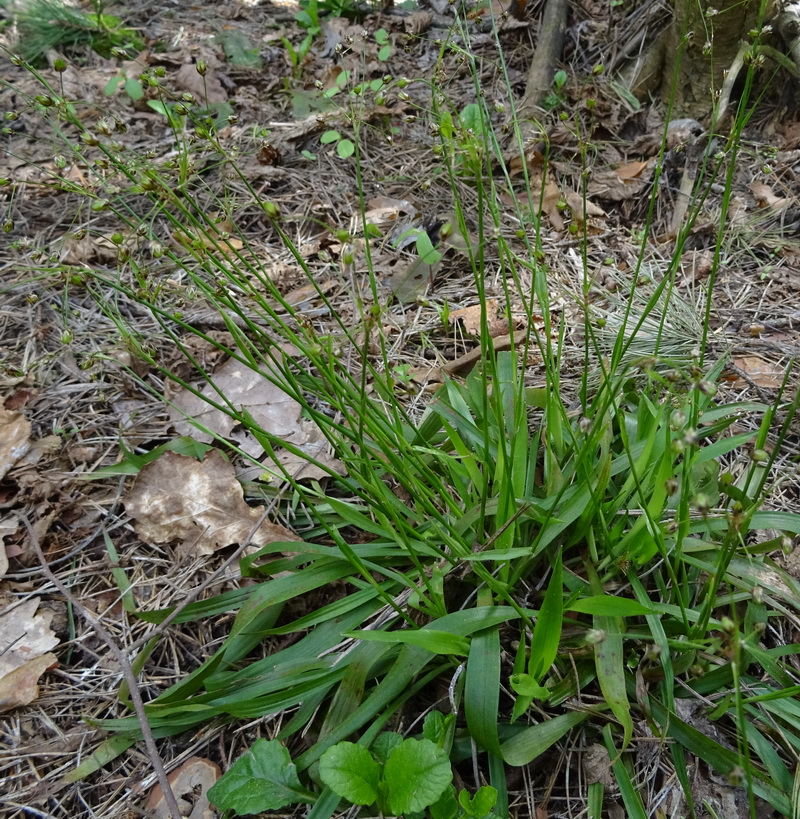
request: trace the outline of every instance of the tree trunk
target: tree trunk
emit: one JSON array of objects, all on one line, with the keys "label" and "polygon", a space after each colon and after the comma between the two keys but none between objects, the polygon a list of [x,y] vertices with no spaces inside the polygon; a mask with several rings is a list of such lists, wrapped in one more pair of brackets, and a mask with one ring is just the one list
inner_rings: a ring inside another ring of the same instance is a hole
[{"label": "tree trunk", "polygon": [[673,98],[673,117],[690,117],[699,121],[708,120],[718,93],[723,85],[725,73],[734,62],[742,41],[749,40],[748,32],[756,23],[759,5],[757,0],[675,0],[675,15],[668,37],[660,95],[665,102]]}]

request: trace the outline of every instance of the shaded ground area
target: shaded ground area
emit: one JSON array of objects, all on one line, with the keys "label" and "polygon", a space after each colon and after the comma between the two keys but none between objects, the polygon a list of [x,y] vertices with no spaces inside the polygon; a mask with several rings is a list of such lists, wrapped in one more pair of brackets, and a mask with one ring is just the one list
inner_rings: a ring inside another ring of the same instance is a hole
[{"label": "shaded ground area", "polygon": [[[371,250],[392,347],[388,361],[417,416],[442,378],[468,370],[476,346],[476,293],[464,244],[444,241],[442,261],[420,267],[404,235],[414,226],[435,230],[459,211],[471,236],[485,235],[486,206],[467,179],[449,179],[430,111],[449,109],[458,117],[482,94],[491,104],[495,136],[509,149],[511,97],[520,95],[540,14],[534,8],[523,23],[476,12],[454,29],[450,7],[367,14],[357,21],[327,20],[307,48],[292,9],[225,2],[208,9],[145,4],[125,10],[126,22],[142,31],[148,47],[130,63],[82,52],[57,73],[52,53],[40,74],[78,106],[81,119],[103,121],[129,151],[167,164],[177,156],[167,116],[125,88],[147,68],[162,68],[170,87],[206,100],[234,166],[198,151],[193,157],[202,180],[192,206],[219,219],[222,251],[255,253],[288,303],[331,336],[358,325],[374,302],[361,246],[345,235],[363,220],[379,226],[386,239]],[[142,640],[153,627],[131,616],[114,571],[122,569],[139,609],[166,608],[217,569],[228,554],[218,543],[180,547],[148,543],[133,530],[125,476],[91,476],[122,459],[122,449],[149,451],[187,432],[160,397],[177,395],[136,353],[143,342],[162,365],[187,379],[193,377],[182,355],[135,302],[120,305],[137,337],[122,331],[84,287],[81,268],[113,272],[118,258],[117,226],[87,204],[88,170],[63,148],[75,138],[68,128],[60,135],[24,105],[42,89],[30,74],[3,57],[0,107],[23,112],[4,132],[0,175],[15,180],[14,197],[5,197],[0,316],[0,435],[13,442],[0,483],[0,528],[9,564],[0,586],[0,609],[26,603],[27,631],[40,630],[42,652],[55,652],[28,703],[4,714],[0,726],[0,763],[6,816],[137,817],[154,782],[150,761],[138,745],[79,783],[63,779],[106,738],[85,721],[129,715],[119,695],[120,669],[102,641],[43,578],[26,525],[32,526],[51,568],[124,647]],[[565,335],[563,387],[568,402],[578,393],[583,357],[581,300],[584,294],[609,314],[606,343],[614,342],[614,309],[637,287],[644,299],[670,268],[683,175],[697,172],[692,127],[675,126],[658,186],[650,236],[641,250],[665,119],[658,105],[635,106],[603,75],[591,76],[594,65],[609,65],[645,15],[664,21],[656,3],[634,11],[589,2],[573,7],[566,55],[567,81],[553,90],[553,110],[542,115],[541,139],[494,176],[492,191],[503,219],[495,228],[524,254],[514,201],[527,202],[541,219],[540,249]],[[799,346],[800,208],[796,196],[800,120],[765,106],[751,126],[737,161],[713,302],[712,356],[732,355],[722,386],[731,398],[771,400]],[[520,817],[575,816],[583,809],[584,778],[594,776],[585,748],[571,745],[514,773],[512,813]],[[684,310],[668,333],[676,345],[699,345],[705,290],[721,216],[723,170],[699,207],[676,280]],[[147,660],[141,686],[145,701],[196,668],[228,634],[230,616],[170,628]],[[259,737],[278,733],[280,718],[218,726],[159,742],[160,755],[170,772],[197,755],[225,768]],[[486,247],[482,273],[496,319],[489,329],[499,347],[531,329],[515,293],[530,292],[525,269],[517,270],[518,287],[508,290],[509,264]],[[155,245],[149,274],[165,297],[212,338],[225,338],[226,325]],[[251,187],[280,207],[284,228],[325,294],[324,303],[252,201]],[[675,782],[664,756],[652,756],[643,726],[638,767],[668,803]],[[791,452],[779,466],[786,476],[773,500],[776,508],[799,509]],[[691,771],[714,800],[739,814],[730,788],[695,765]],[[378,100],[348,90],[389,75],[413,81]],[[214,347],[192,339],[194,356],[210,373],[220,364]],[[143,198],[130,200],[132,223],[156,218]],[[253,472],[236,463],[248,500],[260,497]],[[230,567],[213,584],[214,593],[235,588],[241,580]],[[543,385],[542,362],[532,355],[526,376],[531,386]],[[187,238],[162,224],[160,243],[180,246]],[[305,521],[283,517],[274,523],[302,536]],[[143,240],[132,229],[122,240],[139,248]],[[53,176],[73,185],[75,193],[51,186]],[[345,139],[358,144],[358,161],[341,145]],[[258,649],[267,657],[280,640],[272,638]],[[148,384],[149,392],[126,373],[129,366]],[[230,486],[217,474],[210,494]]]}]

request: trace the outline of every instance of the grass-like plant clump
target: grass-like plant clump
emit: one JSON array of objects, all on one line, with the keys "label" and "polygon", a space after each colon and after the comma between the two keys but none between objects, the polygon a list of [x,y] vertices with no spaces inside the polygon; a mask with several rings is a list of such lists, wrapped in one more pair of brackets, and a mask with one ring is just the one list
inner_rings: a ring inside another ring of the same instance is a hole
[{"label": "grass-like plant clump", "polygon": [[83,11],[79,6],[57,0],[23,0],[19,2],[4,0],[3,4],[16,18],[17,49],[24,59],[35,65],[41,65],[48,51],[55,50],[72,54],[86,46],[101,56],[109,58],[113,48],[129,50],[132,56],[144,47],[144,41],[136,31],[125,27],[120,18],[104,12],[102,2],[95,2],[93,12]]},{"label": "grass-like plant clump", "polygon": [[[798,401],[789,370],[772,403],[721,399],[725,352],[711,346],[714,274],[705,301],[694,306],[676,291],[677,266],[696,211],[662,267],[644,270],[645,243],[627,295],[601,293],[584,260],[581,280],[569,291],[551,282],[542,243],[541,192],[532,183],[512,205],[497,193],[513,186],[488,105],[481,96],[466,113],[450,102],[446,81],[429,80],[430,106],[423,110],[454,199],[452,217],[417,243],[426,264],[457,246],[480,308],[480,354],[466,377],[446,377],[424,407],[413,404],[393,362],[391,307],[371,254],[386,237],[366,221],[363,184],[356,227],[329,232],[342,247],[331,268],[350,293],[350,313],[344,318],[307,262],[290,217],[252,185],[199,100],[169,92],[169,77],[143,72],[142,87],[168,111],[175,155],[160,164],[126,143],[126,124],[116,119],[85,122],[58,87],[28,63],[42,90],[24,105],[51,126],[59,151],[85,168],[87,183],[52,177],[92,219],[102,219],[117,259],[109,266],[41,265],[35,282],[89,297],[115,325],[131,360],[127,373],[155,395],[167,381],[202,395],[272,454],[280,450],[312,461],[323,477],[307,480],[291,468],[252,483],[250,495],[290,511],[302,541],[268,543],[239,561],[244,584],[185,606],[171,622],[182,625],[227,615],[227,635],[190,674],[145,702],[146,721],[157,740],[207,725],[282,716],[274,738],[256,742],[210,792],[216,806],[242,815],[309,804],[312,819],[324,819],[346,805],[366,805],[371,815],[508,817],[508,771],[528,765],[572,737],[603,747],[627,817],[654,816],[649,771],[630,750],[642,736],[655,745],[682,789],[686,816],[699,813],[686,761],[695,758],[746,792],[753,812],[757,798],[790,817],[800,739],[796,650],[767,632],[800,601],[798,582],[769,558],[800,532],[800,515],[770,510],[768,499]],[[256,423],[251,412],[219,392],[191,344],[198,339],[280,388],[324,435],[341,468]],[[304,285],[311,287],[330,318],[324,329],[285,297],[242,226],[262,223],[273,245],[289,251]],[[377,84],[349,82],[347,147],[333,161],[351,162],[360,183],[374,97],[408,98],[409,81],[387,76]],[[95,719],[113,735],[70,778],[86,777],[142,739],[140,719]],[[502,350],[489,329],[488,260],[524,327]],[[713,182],[732,195],[725,163],[734,161],[748,104],[742,101],[737,124],[695,194],[699,203]],[[228,458],[252,459],[228,438],[193,422]],[[609,787],[596,780],[586,788],[587,815],[599,817]],[[582,326],[580,355],[567,348],[564,304]],[[156,351],[165,342],[182,352],[190,368],[170,368]],[[130,321],[132,305],[156,321],[153,337],[143,336]],[[226,334],[212,334],[192,314],[210,306]],[[173,609],[138,608],[135,615],[150,624],[164,623]],[[473,759],[477,786],[464,788],[452,775]],[[585,222],[575,221],[576,260],[590,241]],[[215,189],[205,173],[224,167],[231,191]],[[470,52],[446,42],[439,58],[470,60]],[[543,382],[526,378],[530,360],[539,361]],[[259,660],[252,652],[267,639],[278,646]],[[576,120],[575,137],[584,151],[590,141]],[[123,471],[136,472],[145,462],[132,454]],[[162,379],[142,377],[138,361]],[[100,343],[87,368],[105,355]]]}]

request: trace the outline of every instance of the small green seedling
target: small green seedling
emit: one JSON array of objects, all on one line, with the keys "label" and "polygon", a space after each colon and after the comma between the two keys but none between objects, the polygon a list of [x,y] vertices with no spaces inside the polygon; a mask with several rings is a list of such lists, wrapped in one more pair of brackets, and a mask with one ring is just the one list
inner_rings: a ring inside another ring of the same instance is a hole
[{"label": "small green seedling", "polygon": [[381,815],[401,816],[421,811],[437,802],[451,785],[453,773],[447,753],[430,740],[403,739],[398,733],[386,732],[377,738],[371,749],[349,742],[339,743],[326,751],[320,759],[319,773],[323,783],[339,796],[355,805],[376,805]]},{"label": "small green seedling", "polygon": [[549,110],[551,110],[564,102],[565,98],[562,91],[567,81],[567,73],[563,70],[558,70],[553,77],[553,90],[547,95],[543,101],[543,106]]},{"label": "small green seedling", "polygon": [[344,138],[337,130],[328,130],[323,133],[320,139],[321,145],[336,144],[336,153],[343,159],[350,158],[355,152],[355,145],[350,139]]},{"label": "small green seedling", "polygon": [[378,55],[378,60],[384,62],[388,60],[392,53],[392,48],[389,39],[389,33],[384,29],[380,29],[375,32],[375,40],[379,46]]},{"label": "small green seedling", "polygon": [[107,84],[104,90],[105,96],[112,96],[121,84],[125,92],[131,100],[136,101],[141,100],[144,96],[144,90],[141,81],[136,78],[127,77],[124,72],[120,73],[112,77]]}]

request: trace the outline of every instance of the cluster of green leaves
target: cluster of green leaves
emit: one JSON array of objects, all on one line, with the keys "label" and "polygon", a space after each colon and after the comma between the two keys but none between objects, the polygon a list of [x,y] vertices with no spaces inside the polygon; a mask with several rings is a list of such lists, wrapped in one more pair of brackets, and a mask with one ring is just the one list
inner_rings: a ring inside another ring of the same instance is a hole
[{"label": "cluster of green leaves", "polygon": [[[143,243],[132,249],[119,241],[119,269],[85,272],[80,283],[118,325],[130,351],[166,377],[185,385],[129,327],[117,304],[128,300],[148,309],[169,341],[208,379],[185,341],[190,332],[281,386],[322,430],[346,469],[344,476],[315,461],[329,477],[326,485],[283,476],[295,493],[293,515],[307,524],[304,543],[271,543],[241,562],[242,574],[258,582],[186,606],[177,624],[236,612],[227,639],[200,666],[147,704],[147,716],[156,737],[174,736],[212,720],[286,715],[276,740],[290,745],[301,732],[309,745],[293,759],[281,744],[258,745],[215,794],[236,801],[234,784],[267,769],[281,799],[314,802],[314,819],[331,816],[342,798],[390,811],[430,810],[444,798],[455,812],[477,817],[486,805],[499,817],[507,816],[506,766],[524,766],[572,732],[583,731],[606,744],[628,816],[646,816],[627,750],[637,718],[666,741],[689,806],[694,811],[684,756],[689,751],[788,815],[792,759],[800,750],[796,646],[768,646],[761,640],[769,620],[798,605],[799,584],[767,556],[800,529],[800,516],[763,510],[768,480],[799,401],[780,394],[774,405],[718,403],[714,388],[723,364],[707,367],[701,354],[664,347],[659,335],[647,360],[630,364],[625,353],[671,286],[677,263],[654,288],[641,316],[629,307],[630,332],[621,332],[611,350],[603,347],[585,285],[586,367],[573,412],[561,383],[562,339],[551,315],[547,269],[535,238],[521,254],[503,234],[491,163],[500,155],[483,101],[455,116],[439,111],[443,164],[456,192],[468,177],[488,209],[477,245],[470,240],[459,200],[453,227],[462,235],[482,311],[481,360],[465,381],[446,380],[420,421],[412,419],[396,393],[377,275],[369,270],[370,303],[354,292],[358,326],[345,324],[284,228],[277,205],[261,200],[243,174],[236,181],[266,217],[273,237],[292,253],[338,331],[322,335],[287,302],[256,254],[236,251],[206,210],[193,207],[204,182],[194,171],[212,158],[235,166],[205,122],[196,123],[193,141],[182,139],[191,119],[176,127],[177,161],[160,167],[93,134],[52,87],[45,86],[47,103],[36,97],[29,104],[58,129],[65,124],[88,136],[81,157],[103,186],[107,166],[116,172],[115,187],[92,202]],[[488,328],[485,285],[488,249],[500,260],[501,281],[518,292],[532,330],[512,351],[495,352]],[[405,739],[384,730],[415,710],[434,680],[447,683],[451,704],[446,742],[439,735]],[[198,297],[215,304],[232,340],[228,345],[188,322],[158,274],[180,266]],[[486,755],[484,774],[497,793],[453,798],[444,768],[469,757],[473,745]],[[141,727],[134,717],[96,723],[116,733],[71,776],[86,776],[139,740]],[[681,718],[676,700],[687,695],[714,700],[713,718],[734,738],[730,744],[704,734]],[[427,742],[433,776],[422,806],[399,780],[414,742]],[[250,431],[268,453],[279,447],[309,457],[221,397],[212,403]],[[534,351],[545,364],[546,386],[527,388],[523,364]],[[262,659],[247,659],[263,639],[292,635],[291,643]],[[518,213],[523,241],[538,236],[534,209]],[[144,224],[130,205],[132,197],[146,197],[153,210]],[[168,610],[137,612],[148,623],[164,622]],[[762,418],[752,432],[731,431],[744,418]],[[348,591],[331,599],[310,593],[334,586]],[[176,232],[188,237],[180,251],[165,238]],[[259,796],[248,793],[230,807],[240,810]],[[299,598],[306,605],[299,617],[286,605]],[[598,703],[579,710],[569,707],[577,698]],[[530,586],[532,577],[543,578],[542,594]],[[299,350],[301,367],[284,350]],[[721,459],[738,467],[723,473]],[[515,697],[502,696],[506,680]]]},{"label": "cluster of green leaves", "polygon": [[[498,795],[494,788],[484,786],[472,797],[465,789],[457,793],[451,784],[453,776],[449,753],[444,746],[452,746],[454,718],[432,711],[425,720],[421,739],[405,738],[394,732],[385,732],[378,735],[370,747],[350,742],[341,742],[329,748],[320,758],[318,778],[331,793],[352,805],[374,806],[382,816],[418,815],[427,808],[434,819],[497,819],[492,811]],[[281,809],[291,804],[314,803],[316,796],[301,785],[296,768],[284,746],[276,740],[269,741],[261,739],[237,761],[209,792],[209,798],[216,807],[242,815]]]}]

